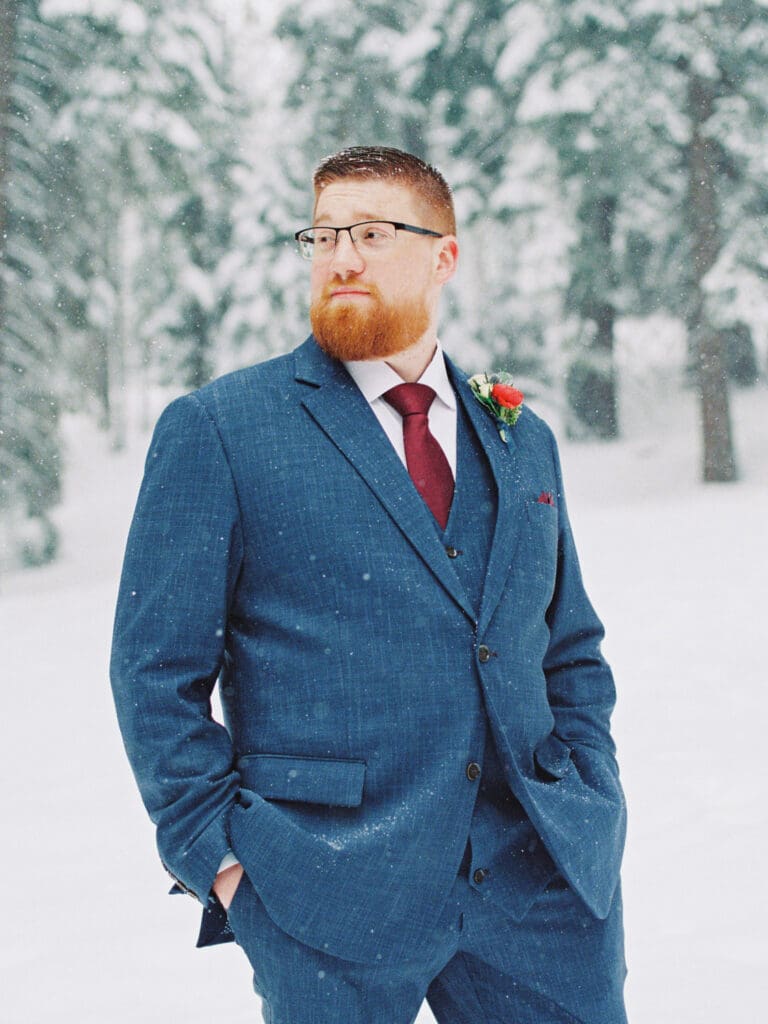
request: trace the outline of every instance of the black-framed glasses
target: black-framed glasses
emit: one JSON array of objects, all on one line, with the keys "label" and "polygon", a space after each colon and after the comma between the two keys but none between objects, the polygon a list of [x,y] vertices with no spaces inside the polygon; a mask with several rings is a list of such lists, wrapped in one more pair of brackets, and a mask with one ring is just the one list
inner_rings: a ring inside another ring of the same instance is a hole
[{"label": "black-framed glasses", "polygon": [[312,227],[298,231],[294,236],[301,256],[308,260],[328,258],[334,253],[340,231],[347,231],[356,250],[365,256],[376,255],[389,249],[396,243],[397,231],[405,231],[420,235],[441,238],[443,234],[432,230],[400,222],[369,220],[342,227],[326,226]]}]

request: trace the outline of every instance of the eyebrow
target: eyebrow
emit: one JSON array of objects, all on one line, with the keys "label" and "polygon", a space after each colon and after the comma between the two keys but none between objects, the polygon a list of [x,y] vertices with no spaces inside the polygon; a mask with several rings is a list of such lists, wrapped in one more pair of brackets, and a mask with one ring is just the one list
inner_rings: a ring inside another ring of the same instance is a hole
[{"label": "eyebrow", "polygon": [[[358,223],[368,221],[377,221],[386,220],[381,215],[368,212],[363,212],[357,211],[351,215],[355,218],[349,223]],[[314,218],[313,224],[316,226],[333,226],[329,218],[325,218],[319,215]]]}]

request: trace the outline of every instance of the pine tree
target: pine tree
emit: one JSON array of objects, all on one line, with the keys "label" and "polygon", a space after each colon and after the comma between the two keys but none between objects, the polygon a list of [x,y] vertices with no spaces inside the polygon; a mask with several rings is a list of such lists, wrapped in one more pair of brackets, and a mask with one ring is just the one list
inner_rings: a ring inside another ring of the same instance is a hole
[{"label": "pine tree", "polygon": [[563,192],[571,198],[577,235],[570,254],[570,281],[564,307],[576,316],[578,346],[568,374],[568,396],[578,424],[599,436],[613,436],[617,429],[613,335],[618,317],[637,311],[665,309],[686,319],[702,398],[705,479],[731,479],[735,473],[728,404],[726,338],[748,337],[745,312],[758,293],[765,296],[764,263],[758,238],[765,237],[765,189],[760,168],[766,120],[766,11],[764,5],[746,0],[713,0],[693,7],[687,2],[604,3],[599,0],[558,0],[549,8],[551,33],[533,64],[527,94],[516,117],[541,131],[557,153]]},{"label": "pine tree", "polygon": [[526,85],[549,34],[547,5],[489,0],[471,6],[458,0],[442,0],[429,6],[429,21],[421,25],[424,40],[431,38],[431,46],[411,67],[412,93],[423,113],[425,146],[431,159],[445,170],[453,186],[461,228],[462,258],[455,287],[451,321],[445,333],[469,365],[483,364],[511,369],[530,395],[552,380],[544,356],[556,341],[553,325],[558,318],[561,281],[552,266],[559,264],[563,241],[562,214],[556,188],[554,155],[538,133],[519,121],[518,113]]},{"label": "pine tree", "polygon": [[[82,249],[81,263],[87,268],[88,328],[78,356],[78,368],[100,405],[103,424],[111,430],[115,447],[121,445],[126,428],[124,410],[114,404],[123,393],[127,376],[141,375],[144,385],[159,380],[193,388],[207,381],[214,371],[213,341],[227,301],[217,268],[229,242],[231,181],[238,110],[225,75],[227,57],[223,28],[201,0],[191,3],[145,1],[84,19],[90,35],[89,61],[69,68],[70,99],[58,118],[59,130],[76,138],[79,177],[90,185],[79,197],[92,234]],[[61,15],[66,0],[56,4],[58,23],[73,31],[82,18]]]},{"label": "pine tree", "polygon": [[49,157],[53,115],[62,98],[57,72],[66,58],[66,40],[43,23],[35,0],[19,0],[4,10],[4,61],[11,60],[10,74],[6,63],[3,76],[6,88],[2,134],[6,145],[1,201],[4,225],[0,285],[0,507],[2,513],[1,564],[39,564],[54,556],[58,539],[49,514],[60,494],[59,387],[60,336],[66,319],[59,303],[62,274],[59,258],[65,246],[64,214],[58,201],[59,166]]},{"label": "pine tree", "polygon": [[236,108],[223,71],[227,62],[221,27],[203,3],[134,2],[112,6],[60,0],[22,0],[2,8],[3,42],[0,99],[2,153],[0,199],[5,240],[0,278],[0,462],[3,563],[45,561],[55,553],[56,535],[48,513],[59,498],[59,410],[84,408],[83,394],[91,394],[116,447],[123,442],[126,418],[120,403],[127,368],[144,373],[146,382],[167,376],[183,387],[202,383],[213,371],[212,340],[227,303],[226,290],[219,280],[219,263],[229,241],[229,196]]},{"label": "pine tree", "polygon": [[687,323],[692,359],[700,396],[703,439],[703,478],[712,481],[731,481],[737,474],[730,414],[727,339],[761,327],[757,310],[768,298],[764,245],[768,224],[768,204],[764,179],[764,142],[768,111],[768,12],[764,4],[747,0],[711,0],[695,7],[680,0],[665,4],[652,0],[643,5],[641,24],[648,41],[637,58],[645,60],[650,77],[662,84],[668,108],[684,121],[669,132],[669,141],[682,169],[684,200],[669,218],[671,236],[679,235],[688,258],[668,265],[668,277],[679,295],[678,310]]},{"label": "pine tree", "polygon": [[[10,131],[13,106],[13,65],[16,37],[17,6],[15,0],[0,0],[0,267],[4,268],[7,262],[7,244],[9,224],[10,160]],[[15,466],[15,460],[10,449],[10,438],[6,426],[11,407],[10,384],[12,379],[10,346],[7,336],[8,300],[6,295],[8,279],[7,273],[0,273],[0,487],[0,514],[8,516],[10,507],[14,502],[14,496],[10,491],[10,478]]]},{"label": "pine tree", "polygon": [[633,28],[627,3],[586,3],[557,0],[548,5],[548,31],[532,64],[517,119],[540,132],[556,154],[559,188],[568,200],[573,237],[567,254],[568,280],[563,292],[563,310],[570,325],[565,386],[571,434],[608,439],[619,434],[617,383],[614,355],[616,322],[625,310],[632,289],[622,288],[619,260],[622,244],[621,222],[626,195],[638,180],[649,180],[649,133],[643,118],[636,115],[645,91],[638,66],[632,59]]}]

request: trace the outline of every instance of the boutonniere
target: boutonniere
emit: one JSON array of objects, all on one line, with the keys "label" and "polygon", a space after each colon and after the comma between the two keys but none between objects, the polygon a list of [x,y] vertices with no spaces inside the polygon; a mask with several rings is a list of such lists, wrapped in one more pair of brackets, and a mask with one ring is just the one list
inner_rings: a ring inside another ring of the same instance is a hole
[{"label": "boutonniere", "polygon": [[468,382],[475,397],[497,419],[500,438],[506,443],[507,439],[505,426],[514,426],[520,415],[524,398],[523,393],[513,386],[511,374],[503,372],[489,374],[481,373],[473,375]]}]

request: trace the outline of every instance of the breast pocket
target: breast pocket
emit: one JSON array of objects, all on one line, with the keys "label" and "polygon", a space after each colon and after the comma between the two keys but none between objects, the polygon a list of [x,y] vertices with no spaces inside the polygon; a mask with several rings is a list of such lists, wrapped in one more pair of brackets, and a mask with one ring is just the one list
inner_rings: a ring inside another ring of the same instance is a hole
[{"label": "breast pocket", "polygon": [[242,755],[238,760],[237,766],[244,787],[267,799],[314,803],[331,806],[354,807],[362,804],[366,766],[365,761],[352,759],[334,759],[278,754],[259,754]]}]

